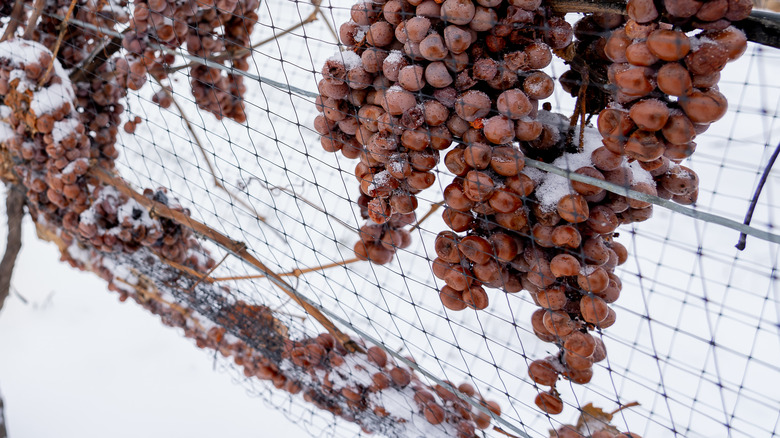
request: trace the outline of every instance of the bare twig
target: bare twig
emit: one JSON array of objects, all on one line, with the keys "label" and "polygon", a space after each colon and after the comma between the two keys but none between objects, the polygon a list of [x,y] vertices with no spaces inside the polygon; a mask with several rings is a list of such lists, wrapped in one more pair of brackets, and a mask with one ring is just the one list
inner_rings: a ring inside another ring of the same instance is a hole
[{"label": "bare twig", "polygon": [[300,195],[290,188],[276,185],[271,185],[263,181],[256,177],[251,177],[244,186],[247,187],[254,180],[264,188],[270,191],[278,190],[290,194],[294,199],[299,200],[316,210],[326,215],[329,219],[338,223],[353,232],[358,232],[358,229],[354,226],[330,214],[326,210],[315,203]]},{"label": "bare twig", "polygon": [[174,210],[164,204],[155,201],[134,190],[121,179],[100,168],[92,167],[88,173],[101,182],[111,186],[150,210],[150,214],[166,218],[205,237],[226,249],[245,262],[253,266],[266,276],[275,285],[291,298],[316,320],[350,352],[363,351],[363,349],[342,332],[318,309],[306,299],[301,296],[293,287],[250,253],[243,242],[236,241],[203,223],[199,222],[182,212]]},{"label": "bare twig", "polygon": [[195,278],[201,278],[207,283],[213,283],[215,280],[208,276],[204,277],[202,273],[196,271],[191,268],[166,258],[159,252],[155,252],[155,255],[164,263],[191,276]]},{"label": "bare twig", "polygon": [[[353,258],[339,262],[335,262],[317,267],[307,268],[302,270],[300,269],[296,269],[292,271],[278,274],[281,277],[299,277],[304,274],[312,272],[319,271],[339,266],[343,266],[363,260],[357,258]],[[265,275],[259,274],[261,275],[236,276],[226,277],[217,277],[211,278],[211,282],[216,282],[236,280],[243,280],[265,278]]]},{"label": "bare twig", "polygon": [[323,21],[333,37],[335,38],[336,42],[339,42],[339,37],[337,32],[336,32],[328,18],[323,11],[319,8],[320,4],[320,0],[317,0],[313,2],[317,7],[319,10],[319,14],[323,17]]},{"label": "bare twig", "polygon": [[18,27],[24,19],[25,10],[24,5],[24,0],[16,0],[14,7],[10,16],[10,19],[6,28],[1,38],[0,37],[0,42],[4,41],[12,37],[16,31]]},{"label": "bare twig", "polygon": [[[780,142],[775,149],[763,171],[763,172],[755,191],[743,223],[748,226],[752,219],[761,192],[768,178],[768,176],[780,152]],[[747,234],[743,233],[740,234],[738,243],[735,245],[737,249],[741,251],[745,249],[746,245]]]},{"label": "bare twig", "polygon": [[70,19],[77,1],[78,0],[71,0],[69,8],[63,21],[59,25],[60,29],[56,43],[52,52],[53,53],[52,58],[45,72],[41,77],[38,84],[39,88],[43,86],[48,76],[51,72],[63,39],[68,26],[68,22]]},{"label": "bare twig", "polygon": [[16,185],[12,185],[8,187],[6,203],[8,222],[8,230],[6,250],[4,255],[0,263],[0,310],[2,309],[5,300],[9,294],[10,284],[16,260],[22,244],[21,236],[22,226],[22,221],[24,213],[25,193],[23,187]]},{"label": "bare twig", "polygon": [[46,0],[35,0],[33,7],[33,11],[28,20],[26,28],[22,38],[32,40],[36,26],[38,20],[43,11],[45,4]]}]

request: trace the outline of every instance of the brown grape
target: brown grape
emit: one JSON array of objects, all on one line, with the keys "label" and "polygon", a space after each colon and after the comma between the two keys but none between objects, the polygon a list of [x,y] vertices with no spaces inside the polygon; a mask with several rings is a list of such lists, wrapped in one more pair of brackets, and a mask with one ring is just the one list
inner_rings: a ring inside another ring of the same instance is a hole
[{"label": "brown grape", "polygon": [[561,413],[563,410],[563,403],[559,396],[552,392],[540,392],[537,396],[535,400],[535,404],[543,411],[549,414],[555,415]]},{"label": "brown grape", "polygon": [[690,50],[691,45],[690,40],[684,33],[676,31],[664,29],[659,29],[651,33],[647,39],[647,46],[650,51],[659,58],[665,61],[676,61],[685,57]]},{"label": "brown grape", "polygon": [[540,385],[549,386],[554,386],[558,378],[558,373],[554,366],[547,360],[535,360],[529,365],[528,370],[529,377],[535,382]]},{"label": "brown grape", "polygon": [[584,320],[589,323],[593,324],[597,324],[607,318],[609,311],[608,305],[600,298],[596,296],[583,296],[580,302],[580,311]]}]

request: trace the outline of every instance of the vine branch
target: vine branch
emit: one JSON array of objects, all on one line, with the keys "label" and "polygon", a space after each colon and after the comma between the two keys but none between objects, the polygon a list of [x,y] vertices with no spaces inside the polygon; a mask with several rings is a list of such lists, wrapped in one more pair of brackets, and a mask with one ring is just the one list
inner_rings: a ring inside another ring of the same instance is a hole
[{"label": "vine branch", "polygon": [[4,413],[4,402],[1,394],[0,397],[0,438],[7,438],[7,434],[5,418]]},{"label": "vine branch", "polygon": [[22,221],[24,213],[25,195],[24,189],[20,186],[16,185],[12,185],[8,187],[6,202],[8,221],[8,228],[7,243],[5,253],[0,263],[0,311],[9,294],[11,279],[16,260],[22,244],[21,236],[22,228]]},{"label": "vine branch", "polygon": [[37,22],[41,15],[45,6],[45,0],[35,0],[33,7],[33,11],[28,20],[26,28],[22,38],[32,40],[36,26]]},{"label": "vine branch", "polygon": [[24,0],[16,0],[9,21],[5,30],[1,38],[0,37],[0,42],[4,41],[8,39],[13,36],[21,22],[24,21],[24,12],[25,14]]},{"label": "vine branch", "polygon": [[349,336],[342,332],[318,309],[307,300],[300,296],[297,291],[278,274],[274,272],[249,252],[246,245],[242,242],[236,241],[203,223],[192,218],[180,211],[176,211],[163,204],[148,198],[127,185],[124,181],[103,169],[92,167],[88,173],[102,183],[112,186],[120,192],[133,199],[150,211],[150,215],[164,217],[205,237],[233,253],[237,257],[248,263],[256,268],[315,319],[350,352],[363,351]]}]

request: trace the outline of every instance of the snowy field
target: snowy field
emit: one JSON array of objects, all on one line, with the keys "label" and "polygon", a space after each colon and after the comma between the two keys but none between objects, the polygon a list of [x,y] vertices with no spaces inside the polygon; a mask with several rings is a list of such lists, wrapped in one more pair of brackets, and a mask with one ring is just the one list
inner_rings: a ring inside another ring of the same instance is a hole
[{"label": "snowy field", "polygon": [[[780,346],[778,329],[780,302],[776,277],[778,246],[750,237],[745,252],[734,249],[739,233],[656,207],[653,220],[623,229],[618,240],[629,248],[629,261],[619,269],[624,288],[616,307],[617,323],[602,334],[610,357],[595,367],[594,380],[586,387],[559,383],[567,408],[551,421],[532,405],[536,391],[525,373],[528,362],[547,355],[552,346],[539,341],[530,330],[530,315],[536,308],[527,293],[509,294],[489,289],[491,305],[486,311],[453,313],[442,308],[426,258],[432,258],[433,239],[444,226],[438,213],[415,232],[413,245],[384,267],[360,263],[300,277],[296,288],[363,336],[379,339],[391,350],[414,357],[421,367],[441,379],[472,383],[488,398],[500,401],[506,422],[531,437],[547,436],[547,429],[575,420],[577,404],[593,403],[608,410],[636,400],[642,405],[622,412],[614,424],[648,437],[680,435],[695,437],[766,437],[780,434]],[[31,222],[26,221],[23,251],[12,284],[15,291],[0,315],[0,386],[5,399],[11,438],[162,436],[354,436],[356,428],[310,411],[300,399],[270,392],[262,383],[244,381],[228,364],[216,360],[133,304],[120,304],[100,280],[57,263],[56,247],[36,241]],[[165,111],[149,102],[154,91],[150,85],[129,97],[128,114],[145,119],[133,135],[122,135],[118,170],[136,187],[168,186],[195,218],[245,243],[263,263],[280,273],[349,259],[361,219],[353,202],[358,193],[353,161],[323,151],[311,126],[316,113],[312,97],[247,78],[248,124],[219,121],[190,105],[188,78],[180,71],[171,83],[222,183],[268,219],[263,222],[214,186],[198,148],[174,107]],[[701,177],[698,209],[741,222],[764,164],[780,139],[780,86],[775,78],[780,69],[780,51],[750,47],[743,58],[725,69],[720,89],[730,100],[730,113],[697,139],[697,152],[689,164]],[[335,52],[334,39],[320,20],[258,49],[250,60],[251,74],[315,93],[321,64]],[[314,334],[322,329],[297,317],[303,313],[265,281],[233,281],[236,295],[280,309],[280,318],[299,333]],[[309,15],[311,5],[277,1],[262,4],[257,42]],[[755,228],[772,231],[780,210],[780,179],[771,175],[753,219]],[[439,200],[451,177],[442,165],[435,185],[422,194],[418,215]],[[230,257],[215,276],[244,275],[257,273]],[[573,102],[558,89],[550,101],[557,112],[570,113]],[[325,10],[338,23],[344,20],[347,2]],[[558,62],[548,70],[554,76],[566,70]],[[225,253],[214,247],[217,260]]]}]

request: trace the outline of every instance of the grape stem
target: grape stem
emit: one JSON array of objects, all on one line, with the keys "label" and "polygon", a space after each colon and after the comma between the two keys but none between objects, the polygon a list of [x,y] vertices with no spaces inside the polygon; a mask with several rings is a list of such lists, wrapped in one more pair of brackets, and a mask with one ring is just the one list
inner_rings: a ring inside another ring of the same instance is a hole
[{"label": "grape stem", "polygon": [[614,415],[622,410],[641,405],[638,401],[634,401],[627,404],[623,405],[616,409],[611,412],[610,411],[610,415]]},{"label": "grape stem", "polygon": [[215,281],[210,277],[204,277],[202,273],[196,271],[191,268],[166,258],[160,253],[156,251],[153,251],[156,256],[163,262],[176,269],[182,271],[195,278],[202,278],[207,283],[212,283]]},{"label": "grape stem", "polygon": [[204,279],[209,278],[212,273],[221,265],[222,265],[229,255],[229,253],[226,253],[221,260],[217,263],[206,273],[198,278],[196,282],[192,285],[188,292],[192,293],[197,285],[201,283]]},{"label": "grape stem", "polygon": [[[748,226],[752,219],[761,192],[768,178],[768,176],[780,152],[780,142],[775,149],[764,169],[761,177],[754,193],[743,223]],[[747,234],[743,232],[740,235],[739,242],[734,246],[741,251],[745,249],[746,245]]]},{"label": "grape stem", "polygon": [[[352,258],[339,262],[335,262],[317,267],[301,269],[295,269],[291,271],[279,274],[280,277],[293,277],[297,278],[305,274],[312,272],[324,270],[334,267],[341,266],[345,266],[362,260],[358,258]],[[222,277],[217,277],[209,278],[210,282],[216,282],[236,280],[244,280],[265,278],[267,276],[263,274],[259,274],[257,275]]]},{"label": "grape stem", "polygon": [[19,185],[8,185],[6,203],[8,222],[8,230],[6,250],[4,255],[0,263],[0,311],[9,294],[11,279],[17,257],[22,245],[21,235],[22,227],[22,219],[24,215],[25,195],[25,190]]},{"label": "grape stem", "polygon": [[73,69],[69,76],[70,80],[74,83],[86,81],[93,77],[95,72],[115,53],[122,48],[122,36],[127,30],[120,34],[112,36],[112,38],[96,46],[95,48],[84,61]]}]

